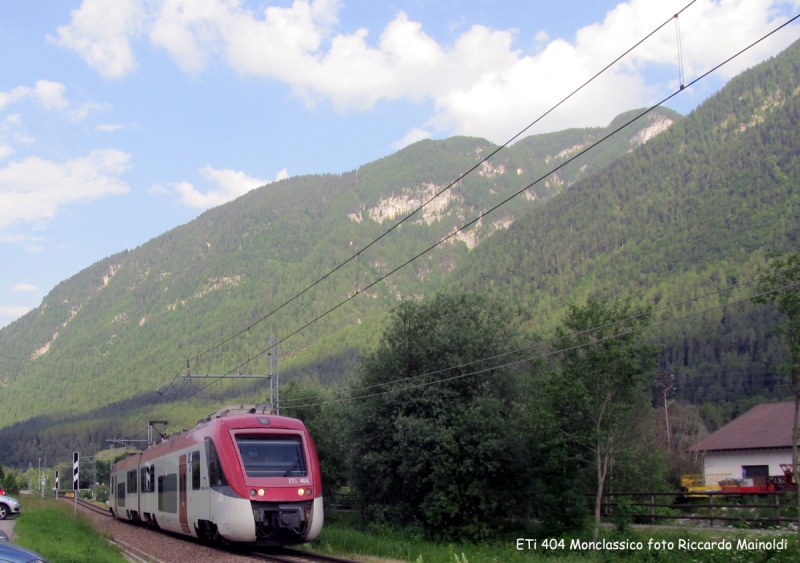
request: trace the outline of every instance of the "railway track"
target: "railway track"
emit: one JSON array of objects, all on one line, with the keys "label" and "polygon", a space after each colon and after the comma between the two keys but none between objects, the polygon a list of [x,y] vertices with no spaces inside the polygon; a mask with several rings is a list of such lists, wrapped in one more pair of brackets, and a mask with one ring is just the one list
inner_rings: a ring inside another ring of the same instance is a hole
[{"label": "railway track", "polygon": [[[78,499],[78,505],[91,511],[105,516],[110,517],[111,515],[109,510],[100,507],[92,503],[82,499]],[[59,497],[60,499],[68,501],[72,503],[74,502],[74,498],[64,497]]]},{"label": "railway track", "polygon": [[248,556],[265,560],[266,561],[276,561],[280,563],[360,563],[362,562],[347,559],[300,550],[288,548],[283,548],[275,553],[265,553],[261,551],[255,551],[248,553]]},{"label": "railway track", "polygon": [[[357,561],[290,548],[281,548],[274,553],[266,552],[259,550],[250,552],[234,551],[237,553],[266,561],[275,561],[281,563],[362,563]],[[121,549],[131,555],[137,555],[136,559],[140,561],[154,561],[147,554],[121,542],[115,542]],[[107,517],[111,516],[110,512],[92,503],[78,498],[80,507]],[[66,497],[59,497],[69,502],[74,502],[74,499]],[[182,536],[180,539],[187,540]]]}]

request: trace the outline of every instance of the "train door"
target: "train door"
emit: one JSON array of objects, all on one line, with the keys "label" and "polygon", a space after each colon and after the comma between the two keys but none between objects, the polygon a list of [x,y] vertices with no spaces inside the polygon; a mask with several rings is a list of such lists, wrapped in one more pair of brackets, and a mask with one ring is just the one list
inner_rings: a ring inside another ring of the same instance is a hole
[{"label": "train door", "polygon": [[116,478],[116,506],[119,512],[119,508],[125,509],[125,491],[126,483],[124,480],[120,484],[119,479],[119,474]]},{"label": "train door", "polygon": [[182,530],[186,533],[190,533],[190,529],[188,525],[187,510],[187,457],[185,454],[180,456],[179,463],[179,516]]},{"label": "train door", "polygon": [[207,505],[208,507],[207,490],[205,496],[201,486],[201,474],[200,451],[196,450],[188,454],[187,471],[187,510],[190,527],[197,529],[199,519],[207,519]]}]

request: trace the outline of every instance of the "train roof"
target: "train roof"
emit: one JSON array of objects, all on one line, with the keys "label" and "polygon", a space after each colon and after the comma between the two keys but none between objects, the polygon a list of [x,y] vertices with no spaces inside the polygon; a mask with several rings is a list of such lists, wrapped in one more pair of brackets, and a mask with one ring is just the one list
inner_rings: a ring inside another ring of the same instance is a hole
[{"label": "train roof", "polygon": [[302,421],[293,418],[247,411],[235,414],[228,410],[224,409],[198,422],[195,428],[177,433],[169,436],[139,454],[130,456],[116,463],[112,468],[112,472],[129,470],[136,467],[142,461],[147,461],[160,457],[170,450],[187,448],[194,444],[202,443],[206,437],[211,437],[223,426],[229,430],[254,429],[273,429],[307,431]]}]

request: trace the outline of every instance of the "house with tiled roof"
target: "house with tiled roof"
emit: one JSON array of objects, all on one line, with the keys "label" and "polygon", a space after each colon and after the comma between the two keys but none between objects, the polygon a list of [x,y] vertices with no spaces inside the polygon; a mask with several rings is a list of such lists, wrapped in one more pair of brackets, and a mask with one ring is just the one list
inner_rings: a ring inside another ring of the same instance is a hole
[{"label": "house with tiled roof", "polygon": [[769,476],[779,476],[784,474],[781,465],[790,465],[792,461],[792,431],[794,420],[794,402],[789,402],[760,404],[732,421],[693,446],[689,450],[704,454],[704,472],[706,476],[706,483],[727,478],[753,480],[752,486],[765,486]]}]

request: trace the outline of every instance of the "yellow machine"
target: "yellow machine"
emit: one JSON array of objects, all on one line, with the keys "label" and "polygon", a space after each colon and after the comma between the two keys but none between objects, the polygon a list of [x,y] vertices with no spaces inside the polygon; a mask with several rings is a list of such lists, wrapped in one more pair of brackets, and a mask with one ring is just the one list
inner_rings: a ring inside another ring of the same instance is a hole
[{"label": "yellow machine", "polygon": [[730,474],[689,474],[681,476],[681,488],[690,493],[717,492],[722,490],[720,482],[730,477]]}]

